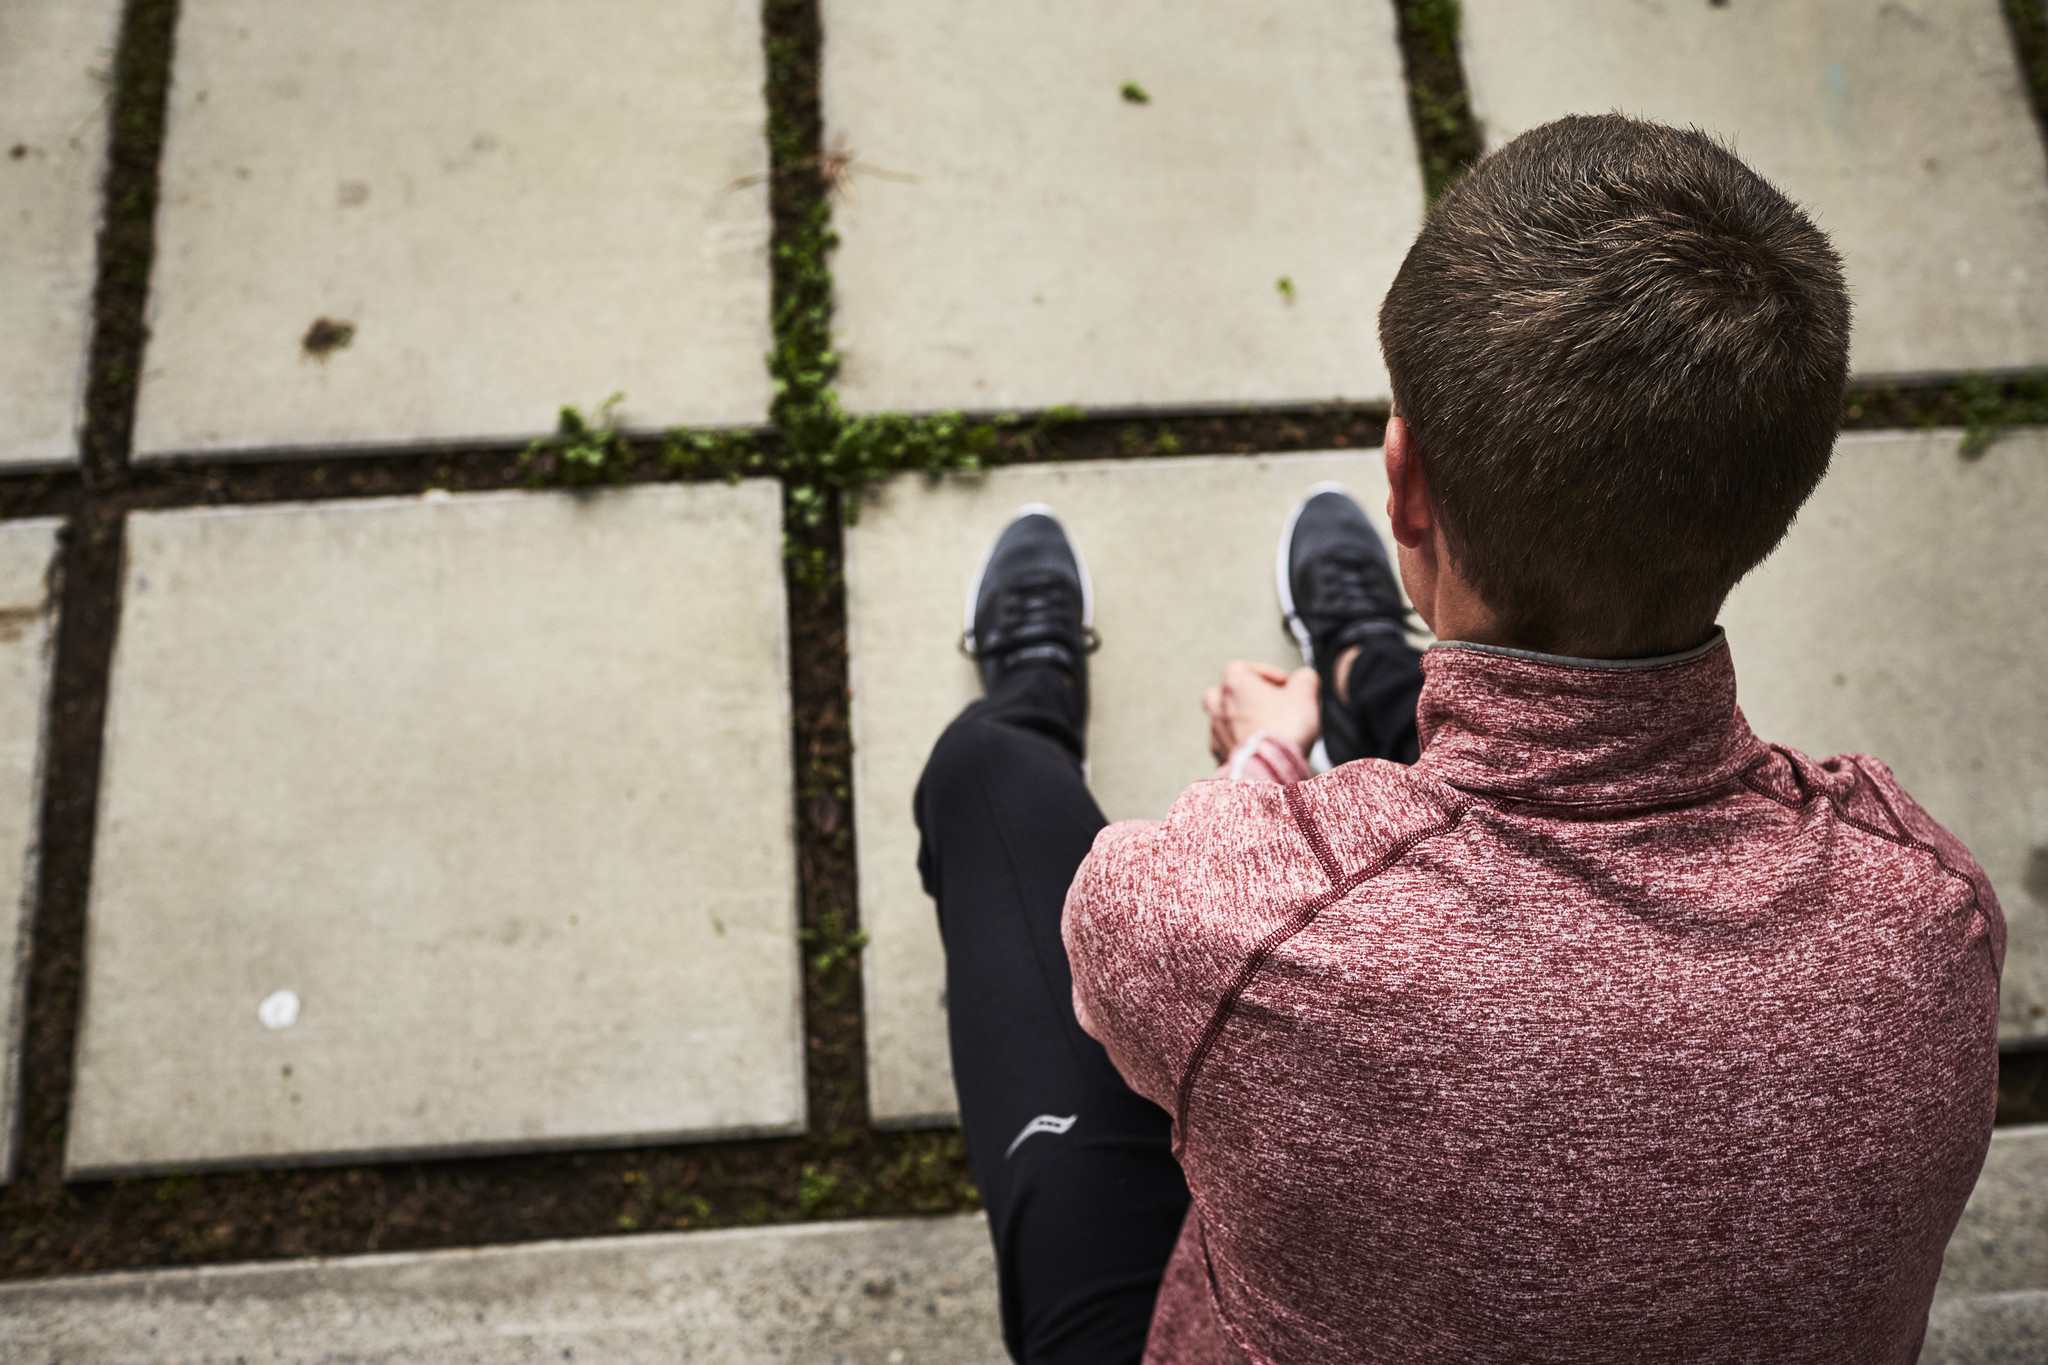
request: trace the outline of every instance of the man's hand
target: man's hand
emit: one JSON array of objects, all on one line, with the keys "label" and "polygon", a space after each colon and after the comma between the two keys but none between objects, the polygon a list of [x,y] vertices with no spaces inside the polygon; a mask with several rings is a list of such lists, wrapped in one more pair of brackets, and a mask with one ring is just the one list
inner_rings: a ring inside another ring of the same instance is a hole
[{"label": "man's hand", "polygon": [[1205,693],[1204,706],[1210,721],[1210,748],[1217,762],[1224,762],[1240,743],[1259,732],[1294,743],[1305,755],[1319,736],[1319,683],[1314,669],[1305,666],[1291,674],[1257,663],[1236,660],[1225,667],[1222,682]]}]

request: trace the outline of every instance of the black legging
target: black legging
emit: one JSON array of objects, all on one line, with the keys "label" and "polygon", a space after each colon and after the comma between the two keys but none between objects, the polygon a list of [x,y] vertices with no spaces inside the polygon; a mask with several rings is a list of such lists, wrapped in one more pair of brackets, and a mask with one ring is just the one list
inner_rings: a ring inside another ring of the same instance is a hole
[{"label": "black legging", "polygon": [[[1141,1358],[1157,1290],[1189,1200],[1171,1145],[1167,1113],[1132,1092],[1072,1014],[1071,974],[1060,934],[1061,911],[1072,878],[1105,822],[1081,771],[1084,715],[1066,675],[1050,665],[1012,671],[988,697],[969,706],[939,739],[914,796],[923,883],[937,903],[946,952],[949,1032],[957,1096],[971,1165],[988,1214],[997,1257],[1004,1337],[1012,1357],[1026,1364],[1109,1365]],[[1351,673],[1352,710],[1388,756],[1412,762],[1416,752],[1414,709],[1422,678],[1418,657],[1404,642],[1369,642]]]}]

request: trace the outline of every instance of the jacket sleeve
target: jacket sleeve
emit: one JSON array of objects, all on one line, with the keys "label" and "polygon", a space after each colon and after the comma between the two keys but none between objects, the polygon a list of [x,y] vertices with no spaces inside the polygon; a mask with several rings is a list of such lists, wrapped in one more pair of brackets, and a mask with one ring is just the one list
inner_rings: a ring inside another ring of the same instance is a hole
[{"label": "jacket sleeve", "polygon": [[1075,1011],[1084,1029],[1103,1043],[1114,1063],[1135,1090],[1175,1113],[1182,1076],[1238,972],[1264,936],[1327,886],[1313,850],[1294,821],[1281,780],[1200,781],[1181,794],[1165,821],[1125,821],[1103,829],[1077,874],[1066,899],[1062,932],[1073,970]]}]

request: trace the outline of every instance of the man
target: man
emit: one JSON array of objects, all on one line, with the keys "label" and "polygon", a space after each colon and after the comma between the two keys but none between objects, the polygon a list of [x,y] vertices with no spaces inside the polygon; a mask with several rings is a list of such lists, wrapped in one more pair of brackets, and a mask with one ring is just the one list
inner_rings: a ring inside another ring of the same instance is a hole
[{"label": "man", "polygon": [[[1023,1361],[1768,1361],[1915,1361],[1944,1247],[1984,1158],[1994,1107],[2002,914],[1982,871],[1873,758],[1810,759],[1749,732],[1716,616],[1730,588],[1773,549],[1826,469],[1847,371],[1848,305],[1836,253],[1796,207],[1706,136],[1615,117],[1565,119],[1522,136],[1476,166],[1433,210],[1383,306],[1380,332],[1396,399],[1385,451],[1401,583],[1439,642],[1422,657],[1419,702],[1393,579],[1372,529],[1340,493],[1316,489],[1283,532],[1280,594],[1309,666],[1292,677],[1234,664],[1206,701],[1221,774],[1186,791],[1166,820],[1103,825],[1081,773],[1091,603],[1081,558],[1042,509],[1020,516],[994,548],[970,595],[970,641],[989,691],[939,741],[917,797],[926,885],[940,905],[961,1113],[996,1239],[1009,1347]],[[1337,768],[1311,779],[1307,752],[1319,737]]]}]

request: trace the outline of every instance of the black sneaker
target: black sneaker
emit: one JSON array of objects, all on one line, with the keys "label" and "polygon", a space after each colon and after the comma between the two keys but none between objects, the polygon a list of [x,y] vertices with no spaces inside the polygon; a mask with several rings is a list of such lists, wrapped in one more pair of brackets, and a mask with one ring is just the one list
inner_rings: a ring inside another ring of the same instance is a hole
[{"label": "black sneaker", "polygon": [[1098,645],[1092,629],[1092,589],[1084,563],[1050,508],[1037,504],[1023,507],[990,548],[969,587],[961,648],[977,661],[985,690],[991,690],[1004,675],[1022,665],[1048,663],[1064,669],[1076,685],[1085,715],[1087,678],[1086,657]]},{"label": "black sneaker", "polygon": [[1337,482],[1313,486],[1287,519],[1277,552],[1276,581],[1285,626],[1297,641],[1305,663],[1316,668],[1320,681],[1322,737],[1312,758],[1317,767],[1334,766],[1365,755],[1368,751],[1354,719],[1338,701],[1333,665],[1348,648],[1376,635],[1405,636],[1408,613],[1384,545],[1360,507]]}]

